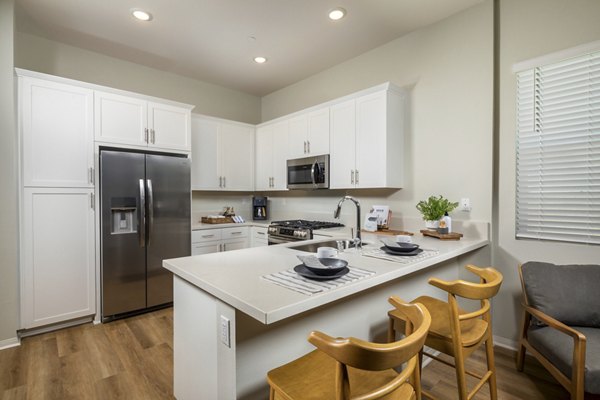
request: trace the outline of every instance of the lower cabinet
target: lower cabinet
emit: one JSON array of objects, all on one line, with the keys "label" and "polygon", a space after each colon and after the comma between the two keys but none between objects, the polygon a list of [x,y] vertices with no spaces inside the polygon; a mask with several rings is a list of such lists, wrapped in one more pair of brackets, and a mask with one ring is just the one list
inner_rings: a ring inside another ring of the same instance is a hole
[{"label": "lower cabinet", "polygon": [[254,247],[267,246],[268,244],[268,235],[266,227],[260,227],[254,226],[250,228],[251,232],[250,243],[250,247]]},{"label": "lower cabinet", "polygon": [[22,267],[21,274],[21,328],[28,329],[95,314],[95,256],[94,193],[92,189],[24,188],[22,217],[21,248]]},{"label": "lower cabinet", "polygon": [[228,228],[220,228],[192,231],[192,255],[198,255],[219,252],[241,249],[249,247],[248,238],[248,226]]}]

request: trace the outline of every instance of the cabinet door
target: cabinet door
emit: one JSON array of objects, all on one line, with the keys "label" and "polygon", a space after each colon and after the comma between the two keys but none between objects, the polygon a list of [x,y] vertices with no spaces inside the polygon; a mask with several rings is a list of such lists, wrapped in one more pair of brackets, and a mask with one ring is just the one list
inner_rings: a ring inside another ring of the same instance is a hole
[{"label": "cabinet door", "polygon": [[215,241],[211,242],[204,242],[192,243],[191,252],[192,256],[219,252],[221,248],[221,241]]},{"label": "cabinet door", "polygon": [[323,109],[314,111],[308,114],[307,152],[310,156],[326,154],[330,154],[330,122],[329,107]]},{"label": "cabinet door", "polygon": [[238,238],[240,239],[235,239],[223,240],[222,243],[222,251],[229,251],[248,248],[248,239],[246,238]]},{"label": "cabinet door", "polygon": [[22,260],[22,328],[30,328],[95,314],[95,268],[94,211],[92,207],[92,189],[39,189],[25,188],[23,205]]},{"label": "cabinet door", "polygon": [[[356,153],[357,187],[363,188],[386,187],[386,135],[387,131],[386,118],[386,92],[381,92],[356,99]],[[403,157],[403,154],[398,154],[397,157]]]},{"label": "cabinet door", "polygon": [[308,144],[307,140],[308,128],[308,118],[307,113],[290,119],[288,123],[288,141],[287,158],[292,159],[306,157],[308,154]]},{"label": "cabinet door", "polygon": [[287,164],[288,132],[288,125],[287,120],[273,125],[273,137],[272,142],[273,150],[272,169],[273,183],[272,190],[287,190]]},{"label": "cabinet door", "polygon": [[192,152],[191,175],[192,189],[197,190],[216,190],[220,189],[219,170],[219,122],[212,120],[197,117],[192,118]]},{"label": "cabinet door", "polygon": [[255,138],[256,147],[255,148],[255,190],[271,190],[272,175],[273,167],[273,151],[274,147],[273,138],[273,125],[270,125],[257,128]]},{"label": "cabinet door", "polygon": [[93,154],[93,94],[91,90],[63,84],[30,78],[20,78],[20,105],[22,129],[23,180],[24,186],[93,187],[93,176],[90,169],[94,166]]},{"label": "cabinet door", "polygon": [[220,142],[221,168],[221,174],[223,177],[223,189],[230,190],[250,191],[254,190],[254,127],[239,124],[221,123],[221,126],[219,138]]},{"label": "cabinet door", "polygon": [[94,116],[95,126],[95,140],[100,142],[126,144],[141,146],[147,146],[148,133],[147,130],[147,102],[140,99],[109,93],[95,91],[95,112]]},{"label": "cabinet door", "polygon": [[189,151],[191,148],[191,128],[190,126],[191,114],[190,110],[165,104],[155,103],[149,103],[148,108],[149,117],[148,126],[150,130],[150,135],[149,146],[157,148],[165,149]]},{"label": "cabinet door", "polygon": [[330,148],[330,188],[334,189],[354,187],[355,152],[356,147],[355,143],[356,117],[355,100],[351,100],[332,106],[330,110],[331,115]]},{"label": "cabinet door", "polygon": [[253,247],[267,246],[268,244],[268,237],[267,228],[261,227],[252,227],[251,230],[250,246]]}]

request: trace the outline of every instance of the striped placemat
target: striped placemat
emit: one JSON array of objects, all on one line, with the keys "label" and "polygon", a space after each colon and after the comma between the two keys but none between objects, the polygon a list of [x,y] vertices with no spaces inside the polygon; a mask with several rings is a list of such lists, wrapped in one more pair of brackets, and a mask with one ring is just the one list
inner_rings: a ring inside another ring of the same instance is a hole
[{"label": "striped placemat", "polygon": [[378,248],[376,249],[363,250],[362,255],[366,256],[405,264],[423,260],[434,256],[439,255],[439,251],[432,249],[423,250],[420,254],[413,256],[407,256],[391,255],[382,250]]},{"label": "striped placemat", "polygon": [[333,289],[369,276],[375,274],[375,272],[355,267],[349,267],[349,272],[345,275],[339,278],[330,280],[322,281],[314,280],[302,277],[292,269],[287,270],[262,276],[261,278],[275,284],[303,294],[310,295],[321,293]]}]

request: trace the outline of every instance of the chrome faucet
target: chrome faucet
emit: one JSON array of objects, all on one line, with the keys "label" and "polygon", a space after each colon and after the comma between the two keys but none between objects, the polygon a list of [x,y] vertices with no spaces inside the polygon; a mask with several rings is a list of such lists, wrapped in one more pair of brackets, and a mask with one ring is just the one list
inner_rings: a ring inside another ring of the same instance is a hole
[{"label": "chrome faucet", "polygon": [[339,201],[336,209],[334,213],[334,218],[339,220],[342,205],[345,200],[350,200],[355,204],[356,208],[356,237],[352,240],[354,240],[355,248],[357,249],[362,248],[361,231],[360,218],[361,220],[360,211],[360,202],[351,196],[345,196]]}]

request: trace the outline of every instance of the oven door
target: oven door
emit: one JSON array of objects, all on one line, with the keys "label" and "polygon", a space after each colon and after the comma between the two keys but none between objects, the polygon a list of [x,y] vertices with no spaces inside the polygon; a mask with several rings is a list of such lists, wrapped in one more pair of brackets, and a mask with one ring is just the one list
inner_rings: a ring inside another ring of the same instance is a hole
[{"label": "oven door", "polygon": [[329,187],[329,155],[319,156],[299,159],[287,160],[287,189],[321,189]]},{"label": "oven door", "polygon": [[300,239],[283,237],[279,236],[272,235],[268,235],[268,246],[273,245],[285,243],[295,242],[302,239]]}]

